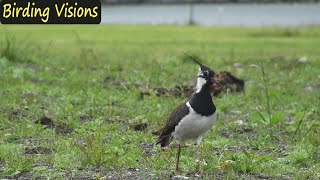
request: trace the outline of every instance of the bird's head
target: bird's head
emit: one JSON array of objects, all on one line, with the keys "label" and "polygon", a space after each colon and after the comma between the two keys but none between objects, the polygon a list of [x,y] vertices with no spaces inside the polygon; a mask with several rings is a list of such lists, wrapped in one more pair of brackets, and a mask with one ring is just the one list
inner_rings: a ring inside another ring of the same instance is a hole
[{"label": "bird's head", "polygon": [[194,62],[200,66],[199,68],[197,82],[197,89],[200,88],[201,88],[205,85],[211,86],[215,81],[215,72],[210,68],[202,64],[197,60],[193,57],[187,54],[188,53],[183,53],[186,55],[191,58]]},{"label": "bird's head", "polygon": [[215,81],[215,72],[210,68],[206,66],[202,65],[200,65],[198,73],[198,78],[200,78],[204,80],[205,80],[205,84],[209,85],[209,86],[213,84]]}]

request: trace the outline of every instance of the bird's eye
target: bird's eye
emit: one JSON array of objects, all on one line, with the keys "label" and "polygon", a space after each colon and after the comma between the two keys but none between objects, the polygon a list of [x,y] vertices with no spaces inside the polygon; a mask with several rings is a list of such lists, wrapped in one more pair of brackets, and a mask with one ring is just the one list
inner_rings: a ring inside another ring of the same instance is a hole
[{"label": "bird's eye", "polygon": [[208,74],[207,70],[206,72],[205,70],[203,73],[203,76],[207,76]]}]

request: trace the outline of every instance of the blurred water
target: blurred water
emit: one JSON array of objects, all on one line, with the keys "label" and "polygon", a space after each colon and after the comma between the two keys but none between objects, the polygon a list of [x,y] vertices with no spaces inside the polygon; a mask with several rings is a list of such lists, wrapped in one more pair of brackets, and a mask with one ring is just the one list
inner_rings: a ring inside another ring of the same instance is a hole
[{"label": "blurred water", "polygon": [[[198,4],[193,6],[193,20],[196,24],[212,26],[297,26],[320,25],[320,4]],[[102,7],[102,23],[107,24],[188,24],[190,17],[190,6],[186,4],[187,5],[126,5],[106,6]]]}]

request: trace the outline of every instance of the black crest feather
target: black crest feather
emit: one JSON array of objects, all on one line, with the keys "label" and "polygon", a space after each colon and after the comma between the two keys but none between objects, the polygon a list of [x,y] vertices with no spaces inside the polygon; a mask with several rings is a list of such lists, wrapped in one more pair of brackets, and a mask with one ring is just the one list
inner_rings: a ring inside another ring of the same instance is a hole
[{"label": "black crest feather", "polygon": [[199,67],[204,67],[204,65],[203,65],[197,60],[192,56],[183,51],[182,51],[184,54],[192,60],[194,61],[192,62],[194,62],[199,65],[201,66]]}]

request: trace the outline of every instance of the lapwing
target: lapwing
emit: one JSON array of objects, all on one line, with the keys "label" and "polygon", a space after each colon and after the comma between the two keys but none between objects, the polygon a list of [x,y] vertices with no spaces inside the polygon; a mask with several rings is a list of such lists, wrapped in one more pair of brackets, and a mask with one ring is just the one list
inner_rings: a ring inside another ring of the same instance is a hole
[{"label": "lapwing", "polygon": [[155,144],[161,144],[161,147],[167,147],[171,142],[173,137],[178,143],[178,148],[176,166],[176,171],[179,171],[179,164],[181,148],[181,144],[187,140],[195,141],[197,145],[197,150],[196,152],[197,160],[199,163],[199,169],[200,173],[203,173],[202,167],[203,163],[200,158],[200,145],[204,135],[213,125],[215,120],[215,116],[216,108],[213,102],[210,91],[210,86],[214,83],[215,79],[215,73],[212,69],[208,67],[203,65],[193,57],[185,53],[192,60],[200,66],[198,72],[196,87],[195,91],[192,96],[187,102],[183,103],[174,110],[171,114],[167,122],[164,127],[160,131],[159,139]]}]

